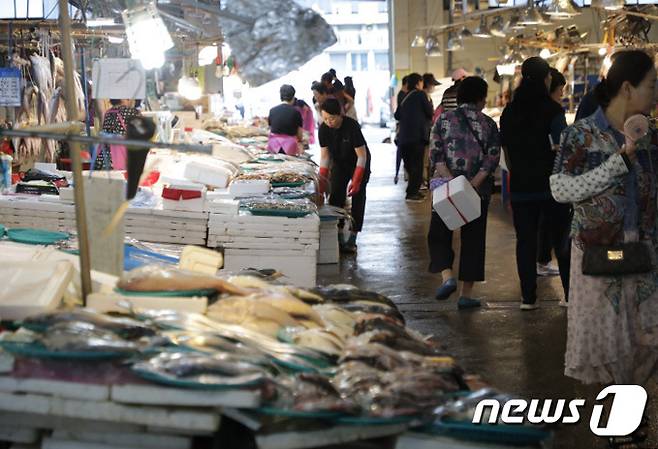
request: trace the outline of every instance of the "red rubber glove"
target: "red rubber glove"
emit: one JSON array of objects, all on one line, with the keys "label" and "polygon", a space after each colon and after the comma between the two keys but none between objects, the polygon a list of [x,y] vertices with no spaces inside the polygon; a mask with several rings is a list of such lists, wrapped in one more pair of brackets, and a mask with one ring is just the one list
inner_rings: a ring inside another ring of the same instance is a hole
[{"label": "red rubber glove", "polygon": [[348,196],[353,196],[357,194],[360,190],[363,179],[365,175],[365,168],[357,166],[353,174],[350,186],[348,190]]},{"label": "red rubber glove", "polygon": [[319,192],[320,196],[323,196],[327,190],[328,183],[329,177],[329,168],[327,167],[320,167],[319,172]]}]

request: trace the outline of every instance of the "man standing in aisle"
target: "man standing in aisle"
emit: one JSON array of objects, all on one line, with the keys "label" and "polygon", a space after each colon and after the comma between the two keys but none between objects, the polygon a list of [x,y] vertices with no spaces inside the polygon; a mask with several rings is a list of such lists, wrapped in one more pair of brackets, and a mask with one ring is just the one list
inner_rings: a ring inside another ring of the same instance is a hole
[{"label": "man standing in aisle", "polygon": [[322,196],[330,186],[329,204],[336,207],[345,208],[346,195],[352,197],[352,205],[351,212],[354,222],[350,238],[345,242],[340,241],[340,248],[342,253],[355,253],[357,249],[356,241],[358,233],[362,230],[364,218],[366,199],[366,187],[370,174],[370,153],[358,122],[344,115],[341,105],[335,98],[329,98],[321,106],[323,123],[320,127],[318,135],[321,148],[321,158],[319,174],[320,184],[319,189]]},{"label": "man standing in aisle", "polygon": [[[394,183],[397,184],[399,179],[399,172],[402,160],[399,143],[397,141],[397,135],[399,132],[399,122],[396,122],[396,136],[395,140],[396,148],[396,167],[394,179]],[[396,108],[402,103],[409,91],[408,86],[408,76],[404,76],[401,81],[401,88],[397,95]]]},{"label": "man standing in aisle", "polygon": [[[436,88],[440,84],[432,73],[425,73],[423,76],[424,91],[434,112],[434,104],[432,96]],[[429,189],[429,180],[431,176],[430,170],[429,155],[430,150],[427,144],[423,157],[423,184],[421,189]],[[433,119],[429,118],[427,121],[427,130],[431,133],[433,123]]]},{"label": "man standing in aisle", "polygon": [[425,197],[420,192],[423,176],[423,157],[425,148],[429,143],[429,129],[428,124],[433,114],[432,107],[424,90],[423,77],[417,73],[412,73],[408,77],[409,92],[398,107],[395,113],[395,119],[399,121],[399,129],[397,140],[405,167],[408,173],[409,179],[406,194],[406,200],[412,202],[422,202]]},{"label": "man standing in aisle", "polygon": [[436,123],[439,117],[443,112],[456,110],[458,106],[457,95],[459,86],[462,80],[471,75],[463,68],[457,68],[452,75],[453,85],[448,88],[444,91],[441,103],[434,112],[432,123]]}]

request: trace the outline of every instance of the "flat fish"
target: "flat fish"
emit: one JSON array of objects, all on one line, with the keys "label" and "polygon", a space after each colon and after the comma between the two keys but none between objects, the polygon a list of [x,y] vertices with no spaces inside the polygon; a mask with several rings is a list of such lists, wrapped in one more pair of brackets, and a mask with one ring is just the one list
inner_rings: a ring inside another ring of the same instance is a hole
[{"label": "flat fish", "polygon": [[136,352],[137,348],[136,344],[123,339],[108,330],[99,328],[89,322],[70,321],[68,322],[60,322],[50,327],[45,333],[40,336],[39,340],[46,348],[56,351],[66,351],[103,352],[107,351],[114,352],[125,352],[129,353]]}]

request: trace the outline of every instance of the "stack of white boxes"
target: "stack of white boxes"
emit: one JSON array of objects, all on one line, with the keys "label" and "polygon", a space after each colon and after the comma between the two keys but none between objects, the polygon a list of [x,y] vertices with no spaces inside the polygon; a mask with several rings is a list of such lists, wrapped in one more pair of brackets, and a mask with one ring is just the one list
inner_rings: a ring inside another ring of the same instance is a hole
[{"label": "stack of white boxes", "polygon": [[[146,242],[180,244],[206,245],[208,218],[208,212],[195,212],[142,208],[129,208],[124,218],[126,235]],[[76,231],[75,208],[73,204],[60,201],[43,201],[46,198],[35,196],[0,197],[0,223],[8,228],[32,228],[66,232]]]},{"label": "stack of white boxes", "polygon": [[212,248],[224,248],[225,269],[229,271],[239,271],[246,268],[267,269],[274,269],[284,274],[287,282],[306,287],[313,287],[316,283],[317,267],[320,236],[320,219],[315,213],[303,218],[295,218],[260,216],[245,214],[236,215],[211,213],[209,218],[208,233],[208,246]]},{"label": "stack of white boxes", "polygon": [[333,216],[321,216],[320,231],[320,244],[318,258],[318,264],[337,264],[339,261],[338,224],[338,218]]}]

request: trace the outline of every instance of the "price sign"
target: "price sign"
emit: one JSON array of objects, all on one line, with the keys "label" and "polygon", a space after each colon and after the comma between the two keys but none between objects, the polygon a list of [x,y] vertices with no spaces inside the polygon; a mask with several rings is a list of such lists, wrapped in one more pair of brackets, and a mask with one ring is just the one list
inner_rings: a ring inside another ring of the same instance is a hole
[{"label": "price sign", "polygon": [[21,106],[21,74],[19,69],[15,68],[0,68],[0,106],[7,106],[16,107]]}]

